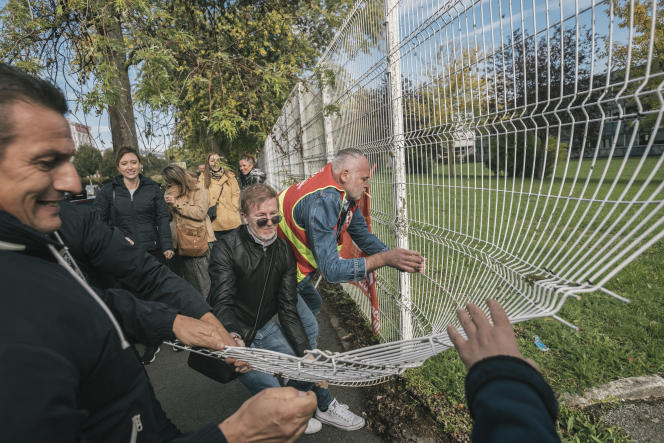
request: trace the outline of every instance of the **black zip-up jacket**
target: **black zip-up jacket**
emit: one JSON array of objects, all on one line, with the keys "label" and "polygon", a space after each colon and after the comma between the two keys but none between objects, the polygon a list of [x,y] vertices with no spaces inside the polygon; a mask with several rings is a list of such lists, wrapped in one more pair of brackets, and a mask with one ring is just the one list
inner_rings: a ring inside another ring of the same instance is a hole
[{"label": "black zip-up jacket", "polygon": [[213,248],[209,269],[211,280],[211,289],[208,301],[212,307],[213,311],[228,331],[240,334],[248,346],[253,341],[256,331],[263,327],[278,312],[279,322],[288,340],[298,356],[304,355],[304,351],[311,348],[297,310],[296,277],[295,259],[290,248],[284,240],[280,238],[266,248],[256,243],[248,232],[246,225],[243,225],[222,238]]},{"label": "black zip-up jacket", "polygon": [[[134,436],[138,442],[188,441],[195,442],[221,442],[226,441],[218,427],[212,424],[191,435],[183,436],[168,419],[156,399],[147,375],[133,348],[122,349],[120,336],[102,307],[67,270],[57,262],[48,248],[49,243],[58,249],[62,246],[52,238],[27,227],[6,212],[0,211],[0,273],[3,284],[0,299],[0,415],[4,419],[0,431],[0,441],[15,442],[129,442]],[[175,311],[162,304],[139,300],[123,289],[98,292],[115,316],[128,340],[149,343],[173,337],[171,329]],[[161,311],[163,322],[146,324],[145,319],[155,319],[154,311]]]},{"label": "black zip-up jacket", "polygon": [[122,176],[117,176],[103,186],[95,199],[95,206],[99,211],[102,220],[111,226],[116,226],[139,247],[151,252],[173,250],[169,221],[169,216],[162,189],[157,183],[141,175],[139,185],[132,196],[126,187]]},{"label": "black zip-up jacket", "polygon": [[266,175],[264,171],[254,166],[250,172],[245,175],[241,173],[241,171],[238,172],[239,182],[240,188],[243,189],[254,184],[264,183],[266,179]]},{"label": "black zip-up jacket", "polygon": [[480,361],[473,365],[468,372],[465,383],[466,396],[473,422],[471,442],[533,442],[552,443],[560,441],[555,425],[558,413],[558,405],[553,392],[550,387],[538,372],[523,359],[507,356],[493,356]]},{"label": "black zip-up jacket", "polygon": [[199,318],[210,311],[210,307],[192,286],[172,272],[143,249],[131,246],[124,238],[124,234],[116,228],[111,228],[101,221],[98,214],[92,207],[63,202],[60,206],[61,227],[58,231],[90,283],[99,288],[124,287],[141,299],[158,301],[178,309],[181,314]]}]

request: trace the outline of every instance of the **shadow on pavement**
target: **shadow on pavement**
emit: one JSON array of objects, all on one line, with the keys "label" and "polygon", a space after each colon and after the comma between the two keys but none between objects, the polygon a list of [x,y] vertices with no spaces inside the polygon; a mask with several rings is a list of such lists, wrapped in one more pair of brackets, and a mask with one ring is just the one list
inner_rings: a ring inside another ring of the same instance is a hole
[{"label": "shadow on pavement", "polygon": [[[146,367],[157,396],[168,416],[183,431],[191,431],[209,423],[219,423],[240,407],[243,402],[249,398],[248,392],[237,380],[224,385],[216,382],[190,369],[186,364],[187,352],[173,352],[169,346],[162,345],[154,363]],[[365,428],[349,433],[323,424],[323,429],[314,435],[302,435],[299,441],[306,442],[359,442],[363,443],[382,442],[381,438]],[[318,318],[320,330],[319,346],[324,349],[334,351],[341,351],[342,347],[324,309]],[[362,394],[362,388],[347,388],[332,386],[330,389],[333,395],[342,402],[348,404],[353,412],[360,413],[364,410]]]}]

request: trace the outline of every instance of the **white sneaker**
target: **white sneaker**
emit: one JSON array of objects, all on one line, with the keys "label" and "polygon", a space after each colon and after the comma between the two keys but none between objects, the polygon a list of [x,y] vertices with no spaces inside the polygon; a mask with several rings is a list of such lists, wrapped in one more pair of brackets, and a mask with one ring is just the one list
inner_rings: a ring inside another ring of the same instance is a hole
[{"label": "white sneaker", "polygon": [[314,417],[321,422],[341,429],[349,431],[361,429],[365,424],[365,420],[361,417],[355,414],[348,409],[347,405],[343,405],[334,399],[331,403],[326,411],[317,410]]},{"label": "white sneaker", "polygon": [[309,419],[307,427],[305,431],[304,430],[304,434],[313,434],[319,432],[322,428],[322,423],[318,420],[317,419],[313,417]]}]

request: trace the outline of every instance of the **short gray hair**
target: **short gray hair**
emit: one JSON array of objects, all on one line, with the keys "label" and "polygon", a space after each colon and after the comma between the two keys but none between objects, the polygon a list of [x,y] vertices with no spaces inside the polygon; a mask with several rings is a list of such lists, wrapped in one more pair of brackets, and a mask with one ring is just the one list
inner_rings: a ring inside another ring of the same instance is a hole
[{"label": "short gray hair", "polygon": [[332,169],[333,173],[340,172],[345,165],[348,160],[353,159],[357,159],[365,157],[365,154],[361,150],[354,148],[348,148],[340,150],[336,153],[332,160]]}]

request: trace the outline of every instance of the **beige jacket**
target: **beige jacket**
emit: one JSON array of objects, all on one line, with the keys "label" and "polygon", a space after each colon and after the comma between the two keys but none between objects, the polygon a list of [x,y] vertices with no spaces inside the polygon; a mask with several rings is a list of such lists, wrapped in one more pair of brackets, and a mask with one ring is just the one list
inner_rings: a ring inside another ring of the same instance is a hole
[{"label": "beige jacket", "polygon": [[195,191],[176,197],[176,201],[173,205],[169,205],[169,210],[173,218],[171,222],[171,231],[173,239],[173,247],[177,250],[176,226],[179,224],[196,228],[205,223],[207,230],[208,242],[216,241],[211,223],[207,214],[207,210],[209,206],[208,195],[203,186],[199,183]]},{"label": "beige jacket", "polygon": [[[209,207],[212,207],[219,200],[217,207],[217,217],[212,223],[212,227],[214,231],[224,231],[234,229],[241,224],[241,219],[239,213],[239,202],[240,188],[233,172],[227,170],[219,180],[211,179],[210,186],[208,189]],[[202,187],[204,186],[204,174],[200,174],[199,181]]]}]

